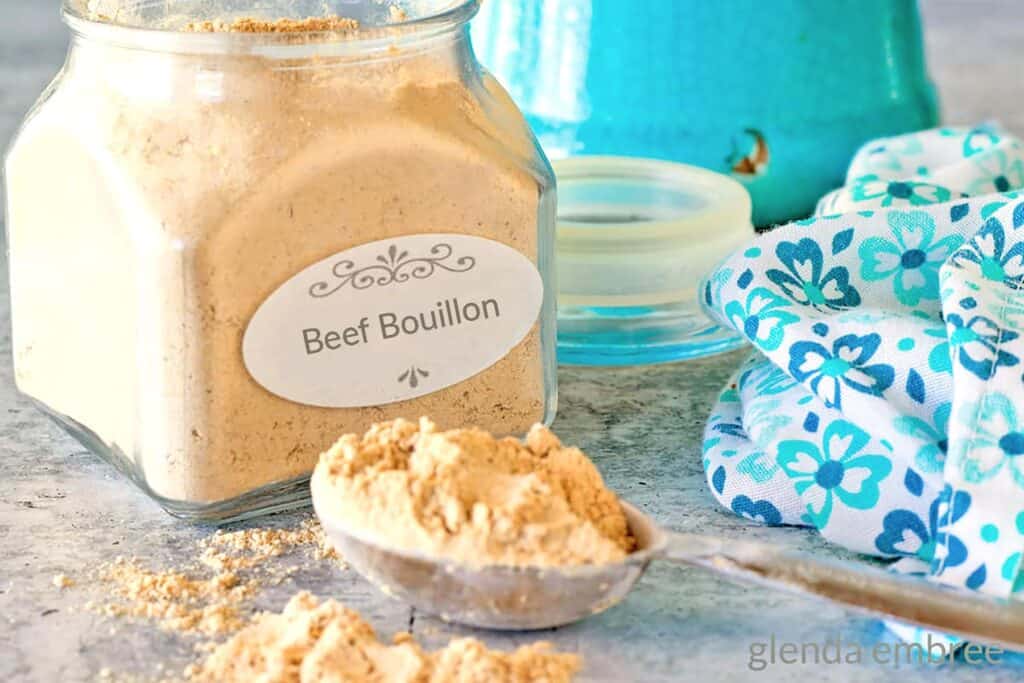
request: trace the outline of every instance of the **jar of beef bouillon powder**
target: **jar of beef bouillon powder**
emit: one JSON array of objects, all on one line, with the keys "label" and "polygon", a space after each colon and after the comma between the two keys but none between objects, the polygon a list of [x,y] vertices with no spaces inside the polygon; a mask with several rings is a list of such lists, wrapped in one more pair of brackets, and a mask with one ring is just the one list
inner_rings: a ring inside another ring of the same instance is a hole
[{"label": "jar of beef bouillon powder", "polygon": [[553,282],[554,179],[549,166],[514,103],[474,58],[467,27],[478,6],[475,0],[386,3],[374,0],[228,2],[70,0],[64,11],[73,38],[65,67],[24,123],[6,160],[10,268],[17,385],[64,428],[117,466],[174,515],[203,520],[235,519],[306,503],[308,476],[321,452],[342,433],[363,431],[376,421],[428,415],[444,427],[477,426],[499,434],[517,434],[553,418],[556,401]]}]

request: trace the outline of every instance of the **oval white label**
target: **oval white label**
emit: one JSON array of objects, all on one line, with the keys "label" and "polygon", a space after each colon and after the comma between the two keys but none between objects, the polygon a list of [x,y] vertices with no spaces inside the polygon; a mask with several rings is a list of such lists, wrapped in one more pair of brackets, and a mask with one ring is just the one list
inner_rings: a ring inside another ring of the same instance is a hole
[{"label": "oval white label", "polygon": [[363,244],[320,261],[291,278],[265,300],[250,321],[243,340],[243,360],[254,379],[272,393],[298,403],[323,407],[354,408],[392,403],[423,396],[463,381],[497,363],[528,334],[538,318],[543,300],[543,282],[535,265],[521,253],[496,241],[458,234],[420,234]]}]

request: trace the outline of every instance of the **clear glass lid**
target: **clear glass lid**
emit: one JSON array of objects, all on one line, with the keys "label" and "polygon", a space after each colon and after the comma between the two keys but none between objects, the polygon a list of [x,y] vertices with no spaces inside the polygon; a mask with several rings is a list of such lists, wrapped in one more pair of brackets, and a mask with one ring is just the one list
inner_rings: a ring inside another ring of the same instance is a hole
[{"label": "clear glass lid", "polygon": [[752,237],[751,200],[746,190],[732,178],[700,168],[671,162],[634,158],[583,156],[554,162],[559,196],[557,241],[561,300],[567,305],[593,304],[597,301],[618,305],[655,304],[693,299],[701,278],[731,252]]},{"label": "clear glass lid", "polygon": [[720,261],[753,237],[750,196],[741,184],[723,175],[689,165],[641,158],[582,156],[553,162],[558,182],[557,262],[559,314],[558,337],[559,361],[566,364],[603,365],[643,364],[695,358],[736,348],[743,343],[733,332],[716,326],[701,309],[697,298],[700,282]]}]

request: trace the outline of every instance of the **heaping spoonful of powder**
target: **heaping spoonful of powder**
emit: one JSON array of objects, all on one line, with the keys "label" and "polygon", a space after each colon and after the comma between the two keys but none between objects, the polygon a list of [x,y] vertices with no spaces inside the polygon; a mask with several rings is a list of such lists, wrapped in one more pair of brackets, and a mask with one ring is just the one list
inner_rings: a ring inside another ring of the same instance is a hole
[{"label": "heaping spoonful of powder", "polygon": [[323,503],[323,512],[380,545],[464,564],[533,567],[602,564],[621,560],[636,547],[617,496],[607,488],[595,466],[580,449],[564,447],[555,435],[539,424],[533,428],[524,442],[514,438],[497,438],[477,428],[440,431],[430,419],[422,418],[418,424],[401,419],[373,426],[365,435],[347,434],[320,458],[312,483],[315,498]]}]

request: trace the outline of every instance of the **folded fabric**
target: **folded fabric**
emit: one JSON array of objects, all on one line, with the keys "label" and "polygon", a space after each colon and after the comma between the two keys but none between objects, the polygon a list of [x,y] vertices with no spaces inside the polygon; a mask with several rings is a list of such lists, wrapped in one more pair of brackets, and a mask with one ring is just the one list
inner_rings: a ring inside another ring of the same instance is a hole
[{"label": "folded fabric", "polygon": [[1023,592],[1024,506],[1024,195],[1010,190],[1024,187],[1024,145],[992,125],[969,130],[945,128],[877,141],[864,147],[852,162],[845,187],[822,198],[816,217],[775,229],[728,259],[706,282],[703,298],[712,316],[746,336],[757,350],[723,390],[705,431],[704,463],[712,493],[732,512],[762,523],[812,526],[830,540],[855,551],[886,558],[902,558],[898,570],[920,572],[937,581],[1002,596]]}]

